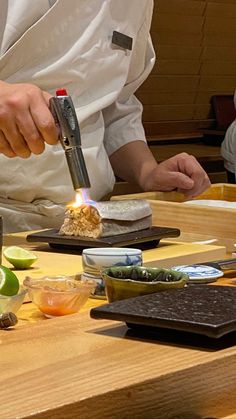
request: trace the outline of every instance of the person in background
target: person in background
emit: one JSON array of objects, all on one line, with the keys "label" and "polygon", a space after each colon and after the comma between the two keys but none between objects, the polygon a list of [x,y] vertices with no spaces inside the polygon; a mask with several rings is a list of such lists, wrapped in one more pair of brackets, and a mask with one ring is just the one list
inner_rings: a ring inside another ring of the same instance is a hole
[{"label": "person in background", "polygon": [[[236,170],[236,118],[229,126],[227,130],[223,141],[221,145],[221,154],[224,160],[224,166],[226,170],[227,174],[228,182],[231,183],[235,184],[236,182],[236,176],[235,178]],[[235,91],[234,98],[234,106],[236,110],[236,93]]]},{"label": "person in background", "polygon": [[[208,176],[194,157],[184,152],[158,164],[147,146],[141,120],[143,107],[133,94],[149,75],[154,64],[155,56],[149,33],[153,9],[153,0],[89,0],[85,1],[79,0],[1,0],[0,31],[0,213],[4,218],[5,232],[46,228],[57,228],[62,224],[66,204],[74,199],[74,193],[63,149],[58,141],[58,132],[49,108],[49,100],[57,88],[66,88],[74,103],[80,126],[83,151],[91,185],[91,199],[99,200],[113,189],[116,176],[139,185],[145,191],[170,191],[175,189],[184,193],[190,198],[203,192],[210,184]],[[118,33],[118,38],[114,39],[114,32]]]}]

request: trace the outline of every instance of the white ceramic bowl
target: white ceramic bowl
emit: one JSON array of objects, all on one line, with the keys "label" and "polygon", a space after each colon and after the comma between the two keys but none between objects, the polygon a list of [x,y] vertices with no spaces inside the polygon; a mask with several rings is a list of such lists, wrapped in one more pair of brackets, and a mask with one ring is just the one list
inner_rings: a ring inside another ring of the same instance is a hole
[{"label": "white ceramic bowl", "polygon": [[120,247],[122,248],[111,247],[109,248],[92,248],[84,249],[82,253],[82,259],[83,269],[85,273],[87,273],[99,276],[105,268],[113,266],[142,265],[142,252],[140,249],[130,248]]}]

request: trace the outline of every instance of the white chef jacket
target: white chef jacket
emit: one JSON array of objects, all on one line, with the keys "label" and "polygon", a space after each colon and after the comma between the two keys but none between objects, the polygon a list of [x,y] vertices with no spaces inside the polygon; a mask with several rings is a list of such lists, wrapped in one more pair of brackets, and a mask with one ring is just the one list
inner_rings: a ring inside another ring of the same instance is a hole
[{"label": "white chef jacket", "polygon": [[[53,94],[58,87],[65,87],[72,97],[76,110],[80,126],[83,151],[91,184],[91,199],[98,200],[111,191],[114,185],[114,176],[108,157],[123,145],[135,140],[146,140],[141,121],[142,106],[133,94],[147,77],[153,66],[155,58],[149,34],[153,5],[153,0],[8,0],[0,0],[1,5],[0,24],[0,79],[9,83],[32,83]],[[0,154],[0,213],[4,218],[5,231],[16,231],[60,226],[64,217],[65,204],[73,200],[75,196],[64,153],[60,144],[53,146],[46,145],[45,151],[40,155],[32,155],[29,159],[16,158],[10,159]],[[132,52],[112,43],[112,31],[118,31],[133,38]]]},{"label": "white chef jacket", "polygon": [[[236,120],[234,120],[230,125],[227,130],[225,136],[225,137],[221,145],[221,154],[224,159],[224,165],[226,169],[230,172],[235,174],[236,176]],[[236,93],[235,91],[234,98],[234,105],[236,109]]]}]

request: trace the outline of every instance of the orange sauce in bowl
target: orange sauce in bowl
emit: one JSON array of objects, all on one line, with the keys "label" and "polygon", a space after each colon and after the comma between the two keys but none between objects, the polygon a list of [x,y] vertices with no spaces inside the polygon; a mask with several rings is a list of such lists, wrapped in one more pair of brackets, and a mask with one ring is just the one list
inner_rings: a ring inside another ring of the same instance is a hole
[{"label": "orange sauce in bowl", "polygon": [[38,307],[44,314],[52,316],[62,316],[75,313],[79,310],[71,309],[73,308],[68,308],[64,306],[55,306],[39,305]]}]

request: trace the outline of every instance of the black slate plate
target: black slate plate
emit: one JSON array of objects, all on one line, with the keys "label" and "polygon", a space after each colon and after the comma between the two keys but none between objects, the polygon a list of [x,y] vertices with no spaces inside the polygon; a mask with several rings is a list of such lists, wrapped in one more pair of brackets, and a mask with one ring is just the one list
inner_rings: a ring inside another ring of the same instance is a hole
[{"label": "black slate plate", "polygon": [[160,227],[154,226],[148,229],[147,229],[120,235],[113,236],[96,239],[82,237],[68,236],[63,236],[58,234],[58,230],[53,229],[40,231],[40,232],[29,234],[26,239],[30,242],[44,242],[48,243],[52,247],[76,248],[93,247],[111,247],[134,246],[140,243],[152,243],[152,247],[156,247],[162,238],[173,237],[178,237],[180,234],[180,230],[176,228]]},{"label": "black slate plate", "polygon": [[154,328],[171,329],[180,331],[200,334],[213,338],[219,338],[228,333],[236,331],[236,288],[228,286],[193,285],[181,289],[171,290],[115,302],[91,309],[90,316],[97,319],[102,318],[126,322],[128,326],[135,329],[138,325],[154,329]]}]

